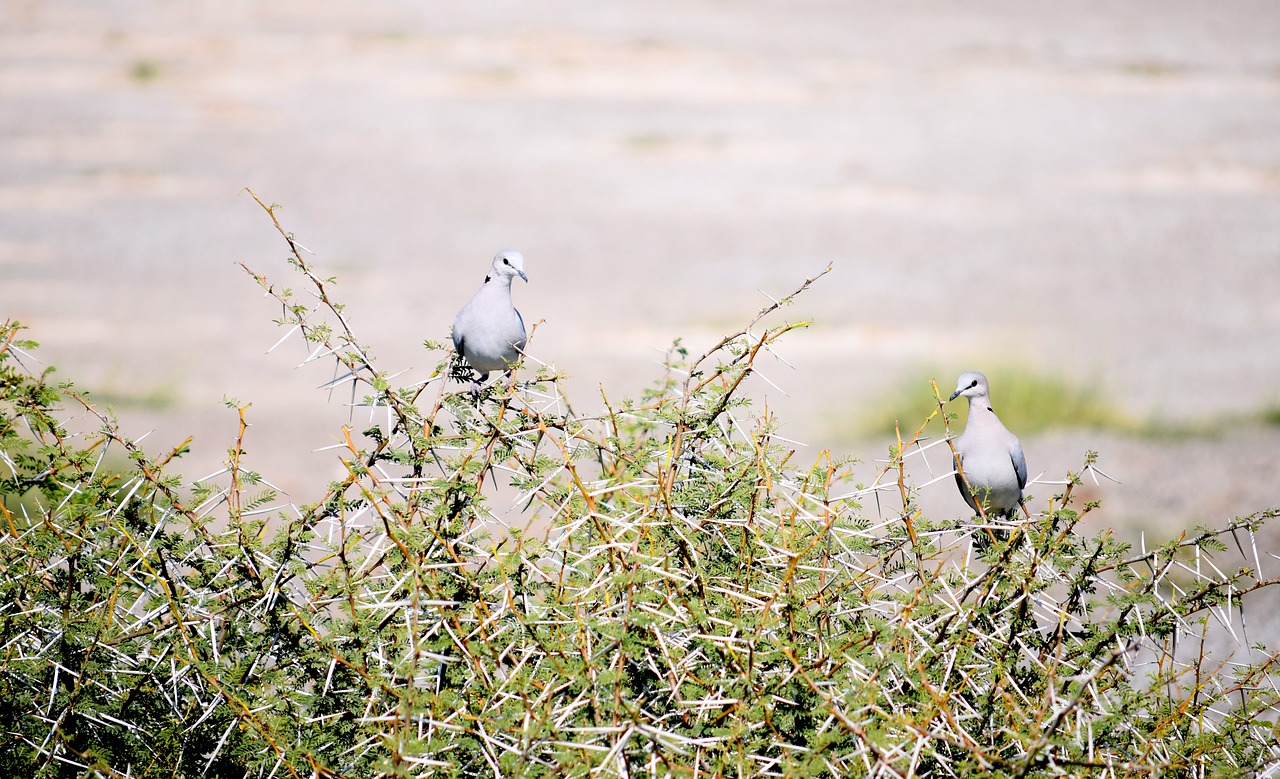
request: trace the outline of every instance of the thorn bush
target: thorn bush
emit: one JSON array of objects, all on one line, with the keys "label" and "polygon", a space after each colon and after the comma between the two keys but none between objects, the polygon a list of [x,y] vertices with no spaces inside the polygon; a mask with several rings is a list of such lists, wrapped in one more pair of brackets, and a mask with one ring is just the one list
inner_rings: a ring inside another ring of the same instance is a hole
[{"label": "thorn bush", "polygon": [[[1109,536],[1079,536],[1078,475],[1040,512],[975,545],[972,519],[930,519],[917,512],[901,466],[920,436],[896,444],[896,455],[871,486],[849,484],[848,463],[825,453],[801,463],[768,413],[753,413],[743,391],[761,356],[798,325],[773,322],[786,297],[697,359],[676,343],[653,390],[588,417],[573,412],[554,370],[542,366],[528,385],[499,381],[479,397],[447,381],[449,354],[426,383],[398,388],[352,332],[330,290],[282,229],[306,292],[301,296],[253,275],[282,308],[281,323],[313,346],[313,359],[338,361],[337,379],[387,421],[345,434],[344,476],[309,505],[290,504],[244,462],[245,408],[224,472],[192,485],[169,473],[186,446],[155,458],[124,437],[88,394],[26,369],[18,324],[0,329],[0,561],[0,772],[7,776],[419,777],[424,776],[1241,776],[1277,765],[1277,653],[1247,641],[1245,611],[1273,620],[1277,578],[1266,578],[1254,533],[1275,511],[1235,520],[1138,554]],[[491,508],[498,492],[511,496],[528,525],[505,527]],[[872,513],[859,500],[883,492],[898,508]],[[114,449],[128,455],[126,468],[101,467]]]}]

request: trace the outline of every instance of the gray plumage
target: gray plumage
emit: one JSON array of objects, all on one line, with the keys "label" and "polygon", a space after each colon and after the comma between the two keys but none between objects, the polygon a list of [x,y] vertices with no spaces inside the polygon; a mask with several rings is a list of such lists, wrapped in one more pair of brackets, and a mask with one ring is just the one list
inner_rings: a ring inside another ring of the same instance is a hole
[{"label": "gray plumage", "polygon": [[528,282],[521,253],[504,249],[495,255],[483,285],[458,312],[453,323],[452,338],[457,353],[480,374],[479,382],[485,381],[490,371],[511,369],[519,358],[526,342],[526,333],[522,317],[512,304],[511,291],[512,280],[517,276]]},{"label": "gray plumage", "polygon": [[965,501],[976,512],[981,501],[986,517],[993,518],[999,516],[1012,517],[1022,502],[1022,490],[1027,482],[1027,468],[1020,442],[1000,421],[992,409],[989,398],[989,386],[985,376],[977,372],[967,372],[960,376],[952,400],[962,396],[968,398],[969,414],[964,432],[954,442],[959,467],[956,476],[956,482]]}]

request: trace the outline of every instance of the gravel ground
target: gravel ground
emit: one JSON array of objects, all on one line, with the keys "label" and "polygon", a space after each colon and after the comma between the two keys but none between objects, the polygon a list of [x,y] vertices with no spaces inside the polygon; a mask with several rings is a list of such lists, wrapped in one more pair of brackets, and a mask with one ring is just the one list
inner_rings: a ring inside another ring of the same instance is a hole
[{"label": "gravel ground", "polygon": [[[515,291],[527,321],[542,321],[532,354],[572,374],[576,407],[589,411],[602,385],[612,398],[634,394],[657,375],[658,353],[680,335],[696,350],[830,263],[834,270],[788,312],[815,325],[787,340],[770,403],[794,438],[873,459],[884,446],[849,441],[835,423],[924,364],[971,367],[1017,362],[1101,383],[1130,413],[1191,422],[1248,416],[1280,403],[1280,22],[1273,2],[920,3],[902,7],[848,0],[615,3],[241,2],[196,5],[145,0],[47,3],[7,0],[0,11],[0,315],[30,323],[44,360],[113,401],[131,434],[152,431],[155,450],[196,434],[188,473],[213,471],[236,429],[224,395],[252,402],[250,452],[257,468],[306,501],[317,474],[336,470],[331,455],[306,453],[335,441],[347,411],[315,389],[328,374],[296,365],[302,352],[263,354],[278,337],[271,309],[237,262],[290,284],[282,242],[242,187],[285,205],[280,217],[339,283],[357,329],[390,368],[429,371],[422,339],[441,339],[498,247],[522,249],[532,282]],[[1121,483],[1098,488],[1105,505],[1094,522],[1162,535],[1280,504],[1280,430],[1237,421],[1212,437],[1173,439],[1070,432],[1024,440],[1033,471],[1055,480],[1092,448]],[[952,485],[929,488],[939,512],[963,508]]]}]

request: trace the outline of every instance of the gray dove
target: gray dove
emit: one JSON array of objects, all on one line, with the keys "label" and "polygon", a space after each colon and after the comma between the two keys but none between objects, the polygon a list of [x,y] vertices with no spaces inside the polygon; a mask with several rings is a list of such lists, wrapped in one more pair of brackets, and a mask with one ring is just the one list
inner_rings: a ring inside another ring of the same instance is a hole
[{"label": "gray dove", "polygon": [[986,517],[1013,517],[1022,500],[1022,491],[1027,482],[1027,468],[1022,448],[1017,438],[1004,427],[990,406],[988,381],[982,373],[967,372],[959,377],[957,387],[950,400],[963,396],[969,400],[969,415],[964,432],[954,442],[958,463],[956,481],[962,495],[970,507],[978,513],[980,502]]},{"label": "gray dove", "polygon": [[514,276],[528,281],[523,266],[523,257],[518,251],[504,250],[496,254],[483,284],[475,294],[458,312],[453,323],[452,338],[456,351],[479,375],[478,382],[484,382],[492,370],[509,370],[517,362],[526,343],[526,333],[522,317],[512,304],[511,286]]}]

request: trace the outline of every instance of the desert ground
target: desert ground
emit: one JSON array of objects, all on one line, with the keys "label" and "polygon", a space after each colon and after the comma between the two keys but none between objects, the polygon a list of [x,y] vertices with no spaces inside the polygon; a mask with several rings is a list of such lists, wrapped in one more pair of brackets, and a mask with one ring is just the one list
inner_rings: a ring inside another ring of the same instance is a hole
[{"label": "desert ground", "polygon": [[[224,397],[250,404],[249,463],[301,503],[314,499],[338,466],[331,450],[351,416],[344,397],[319,390],[331,368],[306,364],[301,343],[275,349],[278,312],[238,264],[298,289],[281,238],[244,188],[266,199],[337,287],[359,337],[407,384],[435,368],[423,340],[446,341],[453,314],[475,289],[496,249],[521,249],[531,281],[514,289],[526,321],[540,323],[529,353],[565,372],[579,413],[639,391],[659,376],[661,353],[678,337],[695,352],[748,321],[758,308],[832,266],[784,315],[813,325],[786,338],[758,393],[811,460],[824,448],[858,455],[869,473],[888,443],[851,434],[848,421],[906,382],[953,384],[959,370],[1014,363],[1097,388],[1126,413],[1200,431],[1170,436],[1066,428],[1023,438],[1033,477],[1059,481],[1092,448],[1111,477],[1090,490],[1104,503],[1089,525],[1165,539],[1187,528],[1280,505],[1280,427],[1262,417],[1280,405],[1280,12],[1273,1],[883,4],[857,1],[418,3],[407,0],[175,3],[158,0],[6,1],[0,7],[0,316],[29,324],[42,363],[95,392],[155,452],[196,436],[182,469],[192,478],[216,470],[237,429]],[[965,508],[948,479],[921,493],[928,510],[956,516]]]}]

